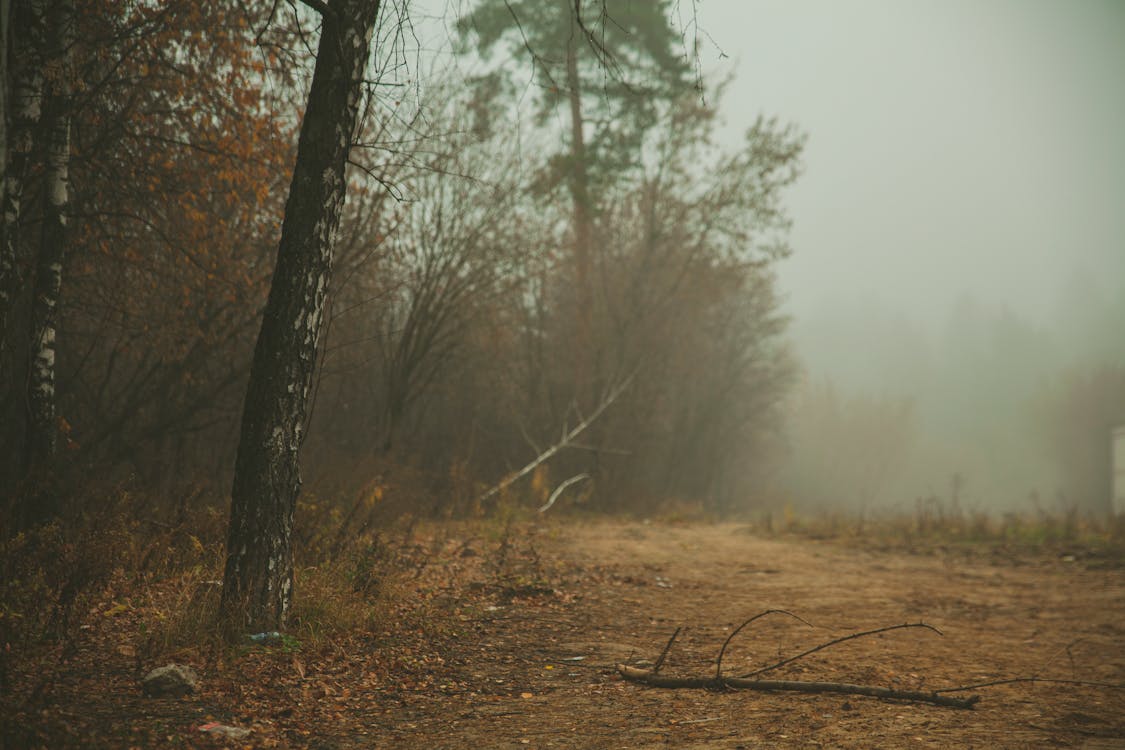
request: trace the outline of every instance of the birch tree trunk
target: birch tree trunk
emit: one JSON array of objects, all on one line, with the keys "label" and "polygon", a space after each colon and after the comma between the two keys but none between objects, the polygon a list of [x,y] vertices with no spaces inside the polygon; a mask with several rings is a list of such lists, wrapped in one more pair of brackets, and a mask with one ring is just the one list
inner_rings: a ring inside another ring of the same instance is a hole
[{"label": "birch tree trunk", "polygon": [[[10,0],[0,0],[0,165],[7,165],[9,121],[10,117],[8,76],[9,64],[9,38]],[[0,194],[4,189],[0,184]]]},{"label": "birch tree trunk", "polygon": [[[8,17],[5,29],[4,51],[7,55],[6,67],[10,77],[0,78],[0,88],[4,89],[4,118],[7,122],[3,167],[3,181],[0,200],[0,359],[5,352],[8,333],[8,316],[18,284],[19,227],[21,204],[27,167],[34,145],[34,139],[41,115],[43,74],[41,53],[43,42],[43,0],[16,0],[11,6],[4,0]],[[7,90],[11,80],[11,91]]]},{"label": "birch tree trunk", "polygon": [[332,246],[345,194],[345,172],[373,32],[382,0],[333,0],[327,7],[315,2],[322,14],[322,28],[279,244],[276,268],[252,362],[236,461],[221,608],[225,626],[247,633],[282,628],[293,591],[291,533],[293,516],[300,487],[298,457],[332,262]]},{"label": "birch tree trunk", "polygon": [[66,239],[66,215],[69,201],[70,107],[70,48],[73,36],[73,0],[52,0],[48,15],[45,60],[51,71],[45,88],[46,102],[44,201],[41,240],[37,255],[29,346],[30,356],[26,398],[28,411],[27,458],[29,469],[47,464],[55,454],[57,444],[55,373],[57,317]]}]

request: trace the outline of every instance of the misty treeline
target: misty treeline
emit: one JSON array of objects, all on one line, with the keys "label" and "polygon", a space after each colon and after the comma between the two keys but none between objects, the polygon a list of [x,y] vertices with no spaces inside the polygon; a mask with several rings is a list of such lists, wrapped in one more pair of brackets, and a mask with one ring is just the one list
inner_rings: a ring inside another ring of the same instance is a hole
[{"label": "misty treeline", "polygon": [[[591,475],[571,491],[603,509],[649,509],[675,498],[726,511],[745,502],[779,452],[782,402],[795,372],[784,343],[772,268],[788,251],[781,192],[797,177],[803,137],[765,118],[750,124],[739,150],[723,150],[714,144],[716,91],[701,93],[692,55],[668,17],[670,3],[620,4],[611,17],[574,18],[573,4],[485,1],[455,19],[457,64],[445,68],[413,51],[410,26],[396,10],[379,16],[350,163],[302,450],[306,492],[325,497],[377,496],[411,512],[474,512],[482,491],[533,458],[619,393],[588,429],[512,491],[538,503],[570,476]],[[65,495],[67,481],[126,480],[171,498],[196,485],[223,496],[229,491],[250,364],[271,279],[320,19],[301,4],[187,1],[44,0],[12,3],[6,95],[2,387],[0,459],[6,489],[36,487],[37,497]]]},{"label": "misty treeline", "polygon": [[809,374],[793,392],[788,432],[793,458],[781,481],[805,507],[845,508],[855,512],[915,511],[918,507],[950,513],[968,512],[1071,513],[1101,515],[1112,511],[1112,430],[1125,424],[1125,342],[1120,327],[1125,318],[1125,290],[1112,280],[1107,291],[1097,280],[1076,275],[1062,284],[1056,305],[1046,322],[1020,315],[991,300],[964,295],[952,301],[947,319],[935,328],[876,304],[845,304],[801,322],[794,335],[816,357],[805,363]]}]

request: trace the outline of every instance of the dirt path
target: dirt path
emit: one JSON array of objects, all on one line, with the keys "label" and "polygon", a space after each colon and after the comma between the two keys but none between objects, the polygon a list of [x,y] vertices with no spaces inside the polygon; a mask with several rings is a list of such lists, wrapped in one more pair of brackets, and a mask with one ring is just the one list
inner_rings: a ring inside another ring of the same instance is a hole
[{"label": "dirt path", "polygon": [[[900,630],[829,649],[773,674],[777,678],[838,681],[927,690],[945,686],[1030,675],[1125,683],[1125,568],[1048,554],[1017,559],[980,553],[907,554],[851,548],[826,542],[757,537],[738,524],[677,525],[557,520],[500,534],[495,526],[440,527],[414,547],[427,550],[424,567],[404,581],[398,620],[378,630],[298,651],[253,649],[233,659],[180,654],[203,673],[203,690],[187,699],[145,699],[138,689],[138,676],[151,667],[128,640],[144,608],[125,615],[99,610],[45,683],[26,672],[7,720],[41,740],[8,742],[11,746],[96,747],[467,748],[925,748],[1125,748],[1125,691],[1053,685],[1015,685],[984,689],[978,708],[968,711],[847,696],[659,690],[621,681],[614,666],[655,659],[676,627],[686,626],[662,673],[689,676],[710,675],[718,648],[734,626],[766,608],[789,609],[817,627],[774,616],[756,622],[734,640],[724,660],[725,673],[735,675],[851,631],[922,620],[944,631]],[[209,720],[251,728],[250,738],[235,742],[202,734],[198,727]]]},{"label": "dirt path", "polygon": [[674,627],[687,626],[664,670],[672,674],[708,675],[718,648],[733,625],[766,608],[785,608],[824,628],[814,630],[785,618],[767,618],[739,636],[724,661],[732,674],[850,631],[923,619],[946,632],[944,637],[908,630],[843,645],[812,658],[787,673],[791,678],[837,680],[922,689],[1024,675],[1125,682],[1125,571],[1085,569],[1079,562],[1045,560],[1023,565],[860,551],[823,543],[763,540],[734,525],[670,526],[604,523],[545,527],[525,540],[560,591],[559,597],[538,597],[487,606],[453,667],[472,693],[436,711],[425,696],[401,697],[401,712],[372,738],[399,747],[646,747],[711,748],[810,747],[1069,747],[1094,748],[1125,747],[1125,692],[1047,685],[988,688],[977,710],[965,711],[838,696],[663,691],[621,682],[612,669],[617,662],[656,658]]}]

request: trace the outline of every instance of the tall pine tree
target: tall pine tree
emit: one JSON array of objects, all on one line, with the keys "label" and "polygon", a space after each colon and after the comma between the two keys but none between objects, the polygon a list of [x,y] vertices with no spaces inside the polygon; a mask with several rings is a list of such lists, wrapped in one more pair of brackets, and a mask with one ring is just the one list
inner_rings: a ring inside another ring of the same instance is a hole
[{"label": "tall pine tree", "polygon": [[[659,119],[662,109],[694,85],[692,69],[680,36],[670,24],[671,0],[605,0],[585,4],[568,0],[481,0],[474,10],[458,20],[462,53],[489,59],[497,49],[504,49],[515,58],[526,57],[532,65],[540,94],[536,103],[536,120],[542,126],[556,117],[568,123],[567,148],[551,158],[548,185],[565,184],[572,204],[575,334],[574,339],[575,389],[580,402],[590,405],[593,375],[591,368],[592,269],[599,193],[640,161],[644,135]],[[511,74],[511,66],[482,77],[483,89],[497,92],[496,78]]]}]

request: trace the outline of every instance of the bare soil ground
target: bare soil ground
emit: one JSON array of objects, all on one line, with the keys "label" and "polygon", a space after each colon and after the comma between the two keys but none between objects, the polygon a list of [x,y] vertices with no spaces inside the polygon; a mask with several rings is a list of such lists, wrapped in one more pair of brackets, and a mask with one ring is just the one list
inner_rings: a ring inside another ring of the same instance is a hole
[{"label": "bare soil ground", "polygon": [[[300,650],[258,649],[237,656],[195,657],[204,682],[199,694],[181,699],[143,699],[136,682],[145,669],[126,642],[127,621],[101,616],[88,640],[59,655],[50,681],[22,673],[5,701],[8,745],[140,747],[489,748],[522,747],[593,748],[872,748],[1125,748],[1125,690],[1050,684],[1019,684],[981,689],[981,702],[971,711],[847,696],[654,689],[622,681],[614,665],[656,659],[675,628],[685,626],[662,671],[669,675],[706,676],[713,672],[715,655],[733,627],[771,607],[791,611],[817,627],[777,615],[757,621],[734,639],[724,659],[724,672],[737,674],[849,632],[922,620],[944,631],[900,630],[839,645],[770,675],[777,678],[850,682],[921,690],[1014,677],[1034,676],[1125,683],[1125,571],[1118,562],[1050,551],[1012,556],[998,549],[897,551],[796,538],[762,538],[741,525],[558,520],[537,525],[516,525],[506,535],[466,526],[425,541],[430,559],[404,582],[412,597],[383,630]],[[244,741],[216,739],[197,729],[210,720],[253,729]]]}]

